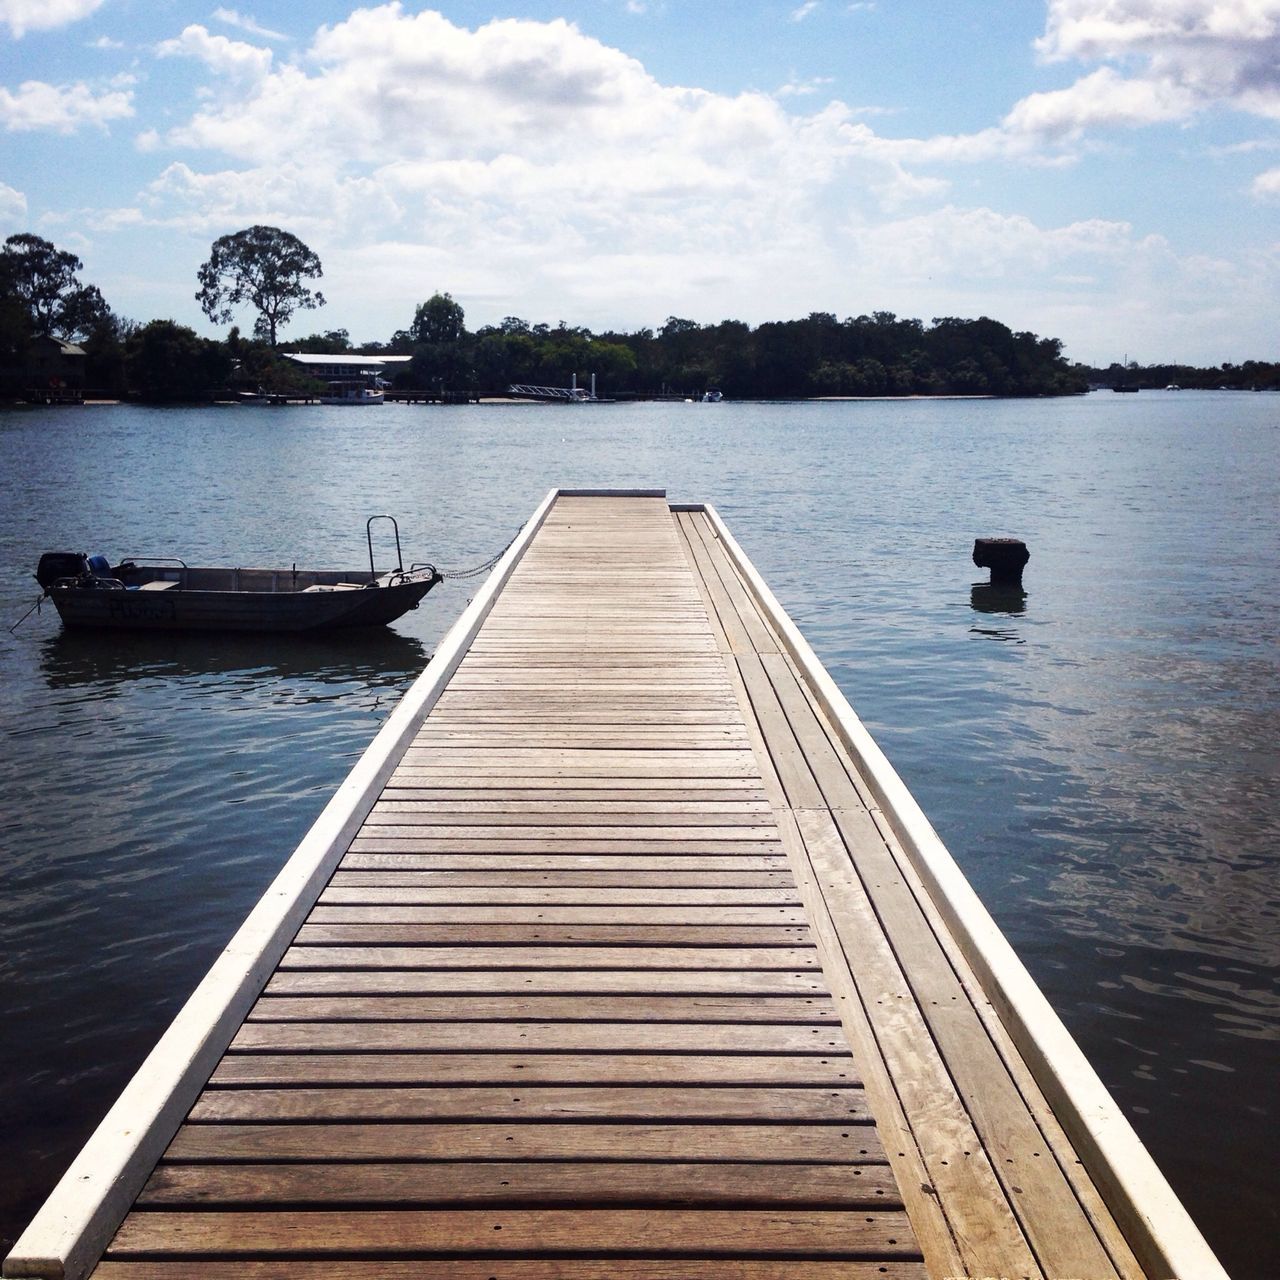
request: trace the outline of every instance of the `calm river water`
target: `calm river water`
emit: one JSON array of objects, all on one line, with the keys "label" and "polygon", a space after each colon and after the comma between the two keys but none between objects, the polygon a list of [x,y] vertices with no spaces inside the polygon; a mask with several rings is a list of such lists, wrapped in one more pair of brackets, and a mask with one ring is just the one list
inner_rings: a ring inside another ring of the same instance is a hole
[{"label": "calm river water", "polygon": [[[1277,1145],[1280,897],[1280,396],[1148,392],[1035,402],[955,402],[148,410],[113,406],[0,413],[0,622],[11,624],[35,596],[30,573],[43,549],[180,556],[191,563],[361,565],[367,514],[398,515],[407,558],[466,568],[502,549],[550,486],[664,486],[672,499],[713,501],[899,770],[1236,1278],[1280,1276]],[[465,584],[449,584],[382,636],[323,641],[63,635],[51,607],[0,639],[0,1133],[0,1232],[6,1248],[305,830],[468,598]],[[1022,536],[1032,549],[1024,602],[990,601],[969,558],[974,536]]]}]

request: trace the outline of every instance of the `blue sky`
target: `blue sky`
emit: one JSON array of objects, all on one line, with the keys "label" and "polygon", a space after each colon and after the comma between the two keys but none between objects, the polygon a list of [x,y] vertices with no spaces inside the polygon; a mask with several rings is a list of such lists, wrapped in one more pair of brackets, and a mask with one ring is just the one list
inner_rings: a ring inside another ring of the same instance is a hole
[{"label": "blue sky", "polygon": [[873,0],[710,3],[704,0],[347,5],[257,2],[238,8],[173,0],[0,0],[0,235],[29,229],[77,253],[115,311],[138,320],[168,316],[212,334],[194,299],[196,272],[215,237],[261,221],[293,231],[321,255],[328,305],[287,332],[343,327],[357,340],[389,338],[436,289],[453,293],[473,327],[509,316],[606,328],[657,326],[671,313],[706,323],[890,310],[906,316],[982,315],[1064,340],[1069,357],[1091,362],[1280,359],[1280,0]]}]

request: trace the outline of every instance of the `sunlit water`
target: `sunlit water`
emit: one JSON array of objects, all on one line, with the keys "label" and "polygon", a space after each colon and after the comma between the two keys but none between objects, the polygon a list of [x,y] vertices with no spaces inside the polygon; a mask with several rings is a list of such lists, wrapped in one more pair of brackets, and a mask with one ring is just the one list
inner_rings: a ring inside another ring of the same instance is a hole
[{"label": "sunlit water", "polygon": [[[406,557],[466,568],[502,549],[550,486],[664,486],[673,500],[713,501],[887,752],[1237,1278],[1278,1275],[1276,1126],[1280,662],[1280,398],[1262,394],[1145,393],[1064,401],[456,408],[427,407],[159,410],[96,408],[0,413],[0,621],[13,622],[35,596],[30,573],[43,549],[182,556],[191,563],[349,567],[365,562],[364,518],[385,511],[399,516]],[[49,607],[0,640],[4,712],[0,751],[0,1168],[0,1235],[11,1240],[300,837],[467,599],[467,584],[449,584],[384,635],[321,640],[63,635]],[[992,597],[968,558],[975,535],[1022,536],[1032,548],[1024,598]]]}]

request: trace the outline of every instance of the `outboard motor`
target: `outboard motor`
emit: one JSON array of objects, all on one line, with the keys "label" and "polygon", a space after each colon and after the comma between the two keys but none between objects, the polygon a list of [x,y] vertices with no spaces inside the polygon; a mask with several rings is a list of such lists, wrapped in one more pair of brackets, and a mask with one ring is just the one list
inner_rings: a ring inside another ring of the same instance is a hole
[{"label": "outboard motor", "polygon": [[41,555],[35,575],[39,584],[46,593],[54,582],[67,578],[78,578],[90,572],[89,558],[83,553],[49,552]]}]

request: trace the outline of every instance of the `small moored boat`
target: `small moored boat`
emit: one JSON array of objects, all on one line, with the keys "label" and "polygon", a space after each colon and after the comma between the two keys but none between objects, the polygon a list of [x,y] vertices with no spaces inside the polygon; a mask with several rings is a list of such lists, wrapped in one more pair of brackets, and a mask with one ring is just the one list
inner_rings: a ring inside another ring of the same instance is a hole
[{"label": "small moored boat", "polygon": [[106,556],[50,551],[41,556],[35,577],[67,627],[256,632],[307,632],[388,624],[415,607],[443,577],[432,564],[416,564],[404,569],[396,530],[397,568],[381,574],[374,569],[371,529],[369,570],[329,570],[193,567],[174,557],[136,557],[112,566]]}]

